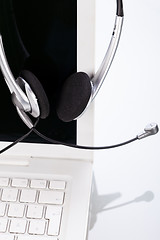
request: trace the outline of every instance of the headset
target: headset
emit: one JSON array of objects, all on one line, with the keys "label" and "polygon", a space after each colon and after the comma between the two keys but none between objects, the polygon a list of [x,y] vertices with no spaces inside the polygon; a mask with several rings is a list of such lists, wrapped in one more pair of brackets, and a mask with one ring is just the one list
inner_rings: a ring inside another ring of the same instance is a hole
[{"label": "headset", "polygon": [[[69,122],[78,119],[86,110],[94,99],[103,83],[109,70],[115,55],[119,42],[122,30],[123,21],[124,15],[123,8],[123,4],[122,0],[116,0],[117,5],[116,12],[116,16],[113,30],[111,38],[110,43],[106,52],[103,60],[99,68],[91,79],[86,72],[77,72],[68,77],[64,83],[59,97],[56,111],[59,119],[65,122]],[[0,32],[0,67],[5,80],[11,94],[12,101],[15,106],[20,117],[29,129],[33,129],[34,132],[48,141],[55,143],[56,141],[48,138],[43,135],[37,131],[29,115],[37,119],[39,118],[44,119],[48,117],[50,110],[49,102],[46,94],[40,82],[35,75],[31,71],[27,70],[22,70],[19,76],[15,79],[9,66],[5,53],[3,45],[2,36]],[[157,124],[150,124],[150,130],[145,131],[143,134],[133,139],[135,140],[143,138],[141,136],[147,136],[152,135],[158,132],[158,128]],[[123,145],[134,140],[129,141],[122,144]],[[57,143],[64,144],[59,142]]]},{"label": "headset", "polygon": [[[86,72],[79,72],[75,73],[66,79],[61,91],[58,102],[57,107],[57,115],[62,121],[67,122],[74,120],[81,116],[89,106],[95,97],[103,82],[107,74],[110,67],[116,51],[120,38],[123,21],[123,5],[122,0],[117,0],[117,6],[116,17],[113,31],[110,43],[108,49],[102,62],[98,70],[94,76],[90,79]],[[29,116],[29,114],[35,118],[39,117],[43,119],[48,117],[50,108],[48,99],[46,94],[40,82],[35,75],[31,72],[27,70],[22,70],[19,76],[15,79],[9,66],[5,53],[2,40],[2,35],[0,35],[0,66],[5,80],[11,93],[12,100],[17,109],[18,113],[22,119],[29,128],[33,128],[33,124]]]}]

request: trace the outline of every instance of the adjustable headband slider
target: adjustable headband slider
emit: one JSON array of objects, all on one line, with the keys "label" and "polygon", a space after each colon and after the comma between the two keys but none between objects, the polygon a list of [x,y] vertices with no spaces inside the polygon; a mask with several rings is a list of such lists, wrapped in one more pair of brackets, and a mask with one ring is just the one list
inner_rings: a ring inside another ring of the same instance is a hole
[{"label": "adjustable headband slider", "polygon": [[124,15],[123,7],[123,3],[122,0],[117,0],[117,14],[116,12],[117,16],[123,17]]}]

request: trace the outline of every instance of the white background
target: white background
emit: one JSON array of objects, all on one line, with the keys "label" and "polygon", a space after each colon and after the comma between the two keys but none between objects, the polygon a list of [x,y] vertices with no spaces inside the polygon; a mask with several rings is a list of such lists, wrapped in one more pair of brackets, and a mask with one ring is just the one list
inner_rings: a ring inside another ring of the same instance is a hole
[{"label": "white background", "polygon": [[[125,14],[121,40],[114,60],[106,80],[95,101],[95,145],[109,145],[127,140],[135,136],[142,131],[147,123],[156,122],[160,125],[160,17],[160,0],[138,0],[130,1],[124,0],[124,14]],[[156,135],[120,148],[98,152],[95,153],[94,172],[95,189],[93,193],[92,202],[91,219],[89,236],[89,240],[105,239],[110,240],[160,240],[160,133]],[[109,42],[112,32],[114,21],[116,0],[97,0],[96,7],[96,65],[98,66],[102,59]]]}]

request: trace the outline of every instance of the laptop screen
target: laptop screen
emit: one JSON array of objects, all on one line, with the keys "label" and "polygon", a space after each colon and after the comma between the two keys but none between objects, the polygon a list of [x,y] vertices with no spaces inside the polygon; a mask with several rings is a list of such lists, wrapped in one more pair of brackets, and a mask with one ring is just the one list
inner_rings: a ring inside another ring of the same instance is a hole
[{"label": "laptop screen", "polygon": [[[76,121],[69,123],[65,123],[59,120],[56,113],[56,104],[61,87],[66,78],[77,70],[77,1],[73,0],[45,0],[24,1],[14,0],[0,0],[0,29],[7,58],[12,71],[15,77],[18,77],[22,69],[26,69],[29,70],[35,74],[42,84],[48,97],[50,105],[50,114],[48,118],[39,122],[37,129],[47,136],[57,140],[74,143],[76,143]],[[1,108],[0,141],[14,141],[28,131],[28,129],[19,117],[15,108],[11,100],[11,95],[0,72],[0,96]],[[44,141],[32,133],[25,141],[30,142],[44,142]]]}]

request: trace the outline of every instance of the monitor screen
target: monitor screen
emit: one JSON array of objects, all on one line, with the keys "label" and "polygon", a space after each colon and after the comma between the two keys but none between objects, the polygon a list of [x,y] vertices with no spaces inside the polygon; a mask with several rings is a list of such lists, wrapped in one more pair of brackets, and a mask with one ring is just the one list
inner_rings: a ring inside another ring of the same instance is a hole
[{"label": "monitor screen", "polygon": [[[43,86],[48,97],[50,105],[50,113],[48,118],[41,120],[38,124],[37,129],[47,136],[57,140],[74,143],[76,143],[76,121],[65,123],[59,120],[56,113],[56,107],[58,96],[65,79],[77,70],[77,1],[73,0],[45,0],[24,1],[14,0],[0,0],[0,31],[2,35],[5,52],[11,69],[15,78],[17,78],[23,69],[29,70],[35,74]],[[0,141],[14,141],[28,131],[28,129],[18,115],[16,109],[11,100],[11,95],[1,73],[0,74],[0,93],[1,111],[0,134]],[[24,141],[31,142],[45,142],[34,134],[32,134]]]}]

